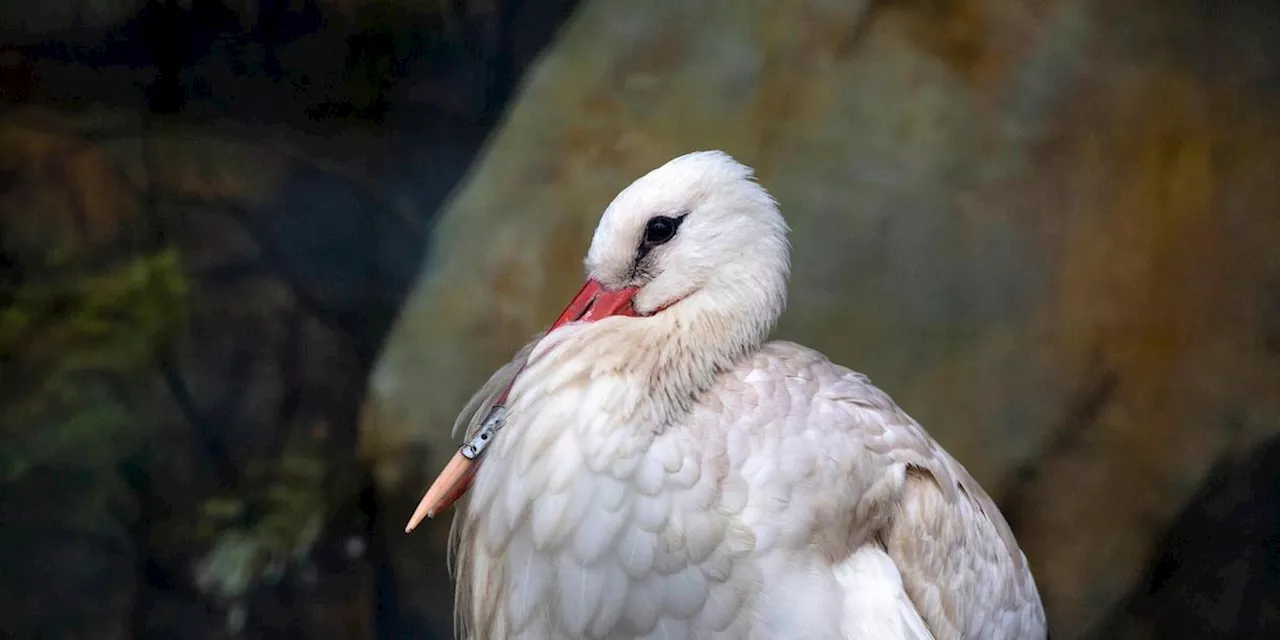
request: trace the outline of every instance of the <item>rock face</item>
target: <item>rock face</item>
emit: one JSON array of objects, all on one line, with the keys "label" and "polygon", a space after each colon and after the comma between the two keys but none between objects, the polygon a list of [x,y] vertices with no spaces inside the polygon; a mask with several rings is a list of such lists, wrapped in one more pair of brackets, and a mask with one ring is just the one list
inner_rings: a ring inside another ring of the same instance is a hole
[{"label": "rock face", "polygon": [[[794,264],[790,306],[777,336],[804,342],[871,376],[916,417],[1002,502],[1033,565],[1057,635],[1079,638],[1095,627],[1142,574],[1163,532],[1219,457],[1247,449],[1280,427],[1280,263],[1276,176],[1280,169],[1280,33],[1275,6],[1263,3],[1041,1],[704,3],[587,1],[523,86],[506,122],[440,221],[427,265],[375,367],[361,436],[395,527],[456,446],[448,430],[468,395],[523,342],[550,322],[581,281],[581,261],[598,217],[618,189],[669,158],[694,149],[722,148],[756,169],[793,226]],[[447,523],[424,535],[393,542],[403,607],[433,607],[444,572],[440,545]]]}]

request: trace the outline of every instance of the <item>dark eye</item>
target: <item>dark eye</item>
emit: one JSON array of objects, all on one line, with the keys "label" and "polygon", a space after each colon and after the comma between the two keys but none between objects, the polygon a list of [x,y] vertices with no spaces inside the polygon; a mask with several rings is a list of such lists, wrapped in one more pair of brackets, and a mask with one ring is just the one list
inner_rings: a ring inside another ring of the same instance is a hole
[{"label": "dark eye", "polygon": [[658,216],[649,220],[646,226],[644,238],[645,245],[659,245],[670,241],[676,233],[679,223],[679,219],[663,216]]}]

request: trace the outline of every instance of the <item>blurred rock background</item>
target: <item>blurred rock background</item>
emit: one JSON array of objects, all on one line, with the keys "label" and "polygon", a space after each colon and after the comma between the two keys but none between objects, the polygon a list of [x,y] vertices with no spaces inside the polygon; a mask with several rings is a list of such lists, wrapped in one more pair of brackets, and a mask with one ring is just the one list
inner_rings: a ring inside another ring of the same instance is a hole
[{"label": "blurred rock background", "polygon": [[598,215],[618,188],[675,154],[720,147],[756,168],[795,228],[792,304],[778,336],[802,341],[873,377],[959,458],[1000,502],[1033,565],[1057,638],[1267,638],[1280,631],[1280,173],[1280,6],[1270,2],[1043,0],[680,1],[358,0],[53,0],[0,5],[0,634],[16,638],[451,638],[451,589],[442,554],[448,520],[407,537],[399,532],[414,501],[455,446],[448,427],[473,388],[558,312],[581,278],[580,260]]}]

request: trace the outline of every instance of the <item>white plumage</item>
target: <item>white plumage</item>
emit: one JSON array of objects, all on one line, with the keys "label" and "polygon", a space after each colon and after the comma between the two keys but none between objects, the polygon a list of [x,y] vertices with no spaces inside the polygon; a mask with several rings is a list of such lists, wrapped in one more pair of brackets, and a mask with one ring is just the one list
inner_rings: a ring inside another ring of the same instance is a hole
[{"label": "white plumage", "polygon": [[[480,465],[456,458],[419,511],[435,513],[471,484],[453,522],[461,638],[914,638],[1045,639],[1045,615],[1025,558],[998,509],[972,477],[887,396],[863,377],[794,342],[764,342],[784,308],[790,257],[786,226],[774,202],[745,168],[721,152],[699,152],[677,158],[636,181],[616,198],[603,215],[587,256],[588,285],[560,321],[490,379],[458,419],[472,437],[497,403],[506,407],[505,426],[488,440]],[[615,307],[591,312],[606,297]],[[675,222],[669,231],[655,217]]]}]

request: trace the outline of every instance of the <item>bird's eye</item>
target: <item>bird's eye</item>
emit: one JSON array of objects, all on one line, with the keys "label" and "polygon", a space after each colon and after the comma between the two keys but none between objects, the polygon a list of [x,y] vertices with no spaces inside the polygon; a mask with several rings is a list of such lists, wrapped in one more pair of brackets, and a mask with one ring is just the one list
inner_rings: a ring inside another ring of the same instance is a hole
[{"label": "bird's eye", "polygon": [[663,216],[656,216],[648,221],[645,231],[644,240],[645,244],[652,246],[662,244],[671,240],[674,236],[679,225],[679,219]]}]

